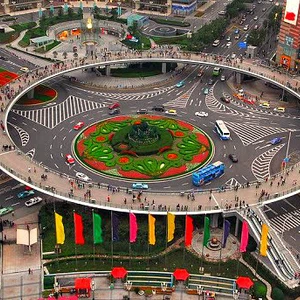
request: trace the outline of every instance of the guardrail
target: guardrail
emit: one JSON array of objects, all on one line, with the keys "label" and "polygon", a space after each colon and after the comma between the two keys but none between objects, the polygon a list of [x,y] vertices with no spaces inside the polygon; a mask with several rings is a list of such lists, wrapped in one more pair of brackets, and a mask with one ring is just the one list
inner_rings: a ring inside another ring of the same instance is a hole
[{"label": "guardrail", "polygon": [[[51,78],[62,75],[74,70],[93,67],[96,65],[106,65],[124,63],[148,61],[173,62],[180,62],[190,64],[204,64],[212,66],[217,66],[227,68],[237,72],[241,71],[244,73],[264,79],[267,79],[284,89],[286,89],[300,99],[298,84],[299,81],[294,78],[289,82],[285,80],[280,80],[276,81],[276,76],[260,72],[260,70],[255,70],[255,66],[248,67],[245,63],[248,60],[240,59],[232,61],[226,57],[214,54],[200,53],[189,53],[169,51],[164,51],[158,50],[145,52],[123,51],[110,52],[95,60],[89,60],[84,59],[74,60],[67,60],[62,63],[56,63],[47,65],[46,67],[38,68],[30,72],[19,77],[2,88],[1,92],[4,100],[8,91],[12,98],[9,104],[5,109],[5,126],[7,126],[7,117],[8,113],[12,107],[21,96],[26,93],[32,88]],[[270,201],[299,190],[300,187],[298,185],[290,189],[270,195],[265,200]],[[69,197],[68,193],[63,193],[55,190],[55,195],[60,195],[64,197]],[[28,179],[20,174],[13,174],[19,176],[24,182]],[[9,166],[1,163],[3,169],[10,170]],[[208,210],[218,209],[223,207],[217,207],[209,206]],[[148,191],[151,193],[167,193],[160,191]],[[224,188],[219,188],[220,193],[229,189]],[[102,205],[110,207],[111,204],[106,202]],[[257,184],[257,181],[249,183],[249,186]],[[201,193],[209,192],[201,190],[194,192]],[[99,183],[93,183],[93,186],[99,186]],[[77,197],[78,201],[85,201],[82,199]],[[178,192],[170,191],[169,194]],[[9,131],[7,133],[10,140]],[[298,163],[295,167],[299,167]],[[112,207],[116,207],[115,203]],[[120,208],[125,206],[120,205]],[[127,189],[123,187],[122,190]],[[42,186],[44,189],[46,186]],[[289,87],[287,87],[287,82]]]}]

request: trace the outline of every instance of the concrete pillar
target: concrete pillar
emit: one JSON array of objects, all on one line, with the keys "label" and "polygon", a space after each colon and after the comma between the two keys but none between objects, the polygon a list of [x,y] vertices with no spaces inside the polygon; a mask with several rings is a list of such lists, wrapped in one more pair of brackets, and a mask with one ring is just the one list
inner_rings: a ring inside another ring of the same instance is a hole
[{"label": "concrete pillar", "polygon": [[31,89],[31,90],[27,92],[27,95],[28,99],[33,99],[34,97],[34,89]]},{"label": "concrete pillar", "polygon": [[106,72],[106,76],[110,76],[111,74],[111,69],[110,65],[107,65],[105,68]]},{"label": "concrete pillar", "polygon": [[217,228],[218,226],[218,224],[219,214],[213,214],[211,217],[211,219],[210,224],[212,228]]},{"label": "concrete pillar", "polygon": [[162,63],[162,72],[164,75],[167,71],[167,64],[166,63]]},{"label": "concrete pillar", "polygon": [[234,232],[234,234],[237,238],[239,230],[240,222],[240,221],[238,217],[236,217],[235,234]]},{"label": "concrete pillar", "polygon": [[238,84],[242,84],[244,76],[242,73],[235,72],[235,76],[234,79],[235,77],[235,82]]}]

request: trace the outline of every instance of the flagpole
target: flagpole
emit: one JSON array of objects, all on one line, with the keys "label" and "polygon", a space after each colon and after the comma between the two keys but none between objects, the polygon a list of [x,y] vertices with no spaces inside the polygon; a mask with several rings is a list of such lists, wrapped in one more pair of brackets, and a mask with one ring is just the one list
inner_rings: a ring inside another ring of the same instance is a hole
[{"label": "flagpole", "polygon": [[75,217],[74,213],[75,215],[75,210],[73,210],[73,214],[74,230],[74,240],[75,256],[75,262],[76,260],[75,271],[76,271],[78,267],[77,251],[76,236],[75,237],[76,233],[76,228]]},{"label": "flagpole", "polygon": [[149,225],[150,211],[148,211],[148,268],[150,264],[150,246],[149,233],[150,235]]},{"label": "flagpole", "polygon": [[165,269],[166,267],[166,256],[168,244],[168,213],[167,211],[166,220],[166,235],[165,250],[165,256],[164,254],[165,258],[164,256],[165,260]]},{"label": "flagpole", "polygon": [[131,211],[129,211],[129,245],[128,243],[129,251],[129,267],[131,267],[131,261],[132,257],[131,253],[131,249],[130,234],[130,229],[131,231],[130,224],[130,215]]},{"label": "flagpole", "polygon": [[203,258],[204,254],[204,245],[205,229],[205,223],[206,213],[204,216],[204,220],[203,235],[202,247],[201,260],[201,265],[200,269],[202,273],[203,271],[204,257]]},{"label": "flagpole", "polygon": [[[59,245],[57,244],[57,240],[56,242],[56,247],[55,245],[56,251],[57,265],[58,271],[59,269],[59,258],[58,260],[59,247],[58,249]],[[56,231],[56,225],[57,227],[55,215],[56,211],[55,201],[53,202],[54,212],[55,229]]]},{"label": "flagpole", "polygon": [[219,264],[219,268],[218,273],[220,274],[221,265],[222,253],[224,238],[225,221],[225,217],[223,215],[223,231],[222,236],[221,247],[220,251]]},{"label": "flagpole", "polygon": [[113,253],[113,249],[114,251],[113,246],[113,234],[114,236],[113,229],[113,222],[112,218],[113,214],[111,210],[111,266],[113,267],[114,262]]},{"label": "flagpole", "polygon": [[185,221],[185,236],[184,241],[185,239],[184,243],[183,256],[183,264],[186,268],[185,263],[186,245],[185,246],[186,237],[187,223],[187,212],[186,210]]},{"label": "flagpole", "polygon": [[93,257],[94,259],[93,260],[95,266],[95,254],[96,256],[95,249],[95,238],[94,223],[94,209],[92,209],[92,213],[93,227]]}]

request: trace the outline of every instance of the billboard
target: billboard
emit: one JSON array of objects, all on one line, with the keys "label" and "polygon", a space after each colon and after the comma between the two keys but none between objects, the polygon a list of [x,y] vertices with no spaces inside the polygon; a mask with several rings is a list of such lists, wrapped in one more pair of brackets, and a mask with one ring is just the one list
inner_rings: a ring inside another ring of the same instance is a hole
[{"label": "billboard", "polygon": [[287,0],[284,15],[284,21],[292,25],[296,25],[298,16],[300,0]]}]

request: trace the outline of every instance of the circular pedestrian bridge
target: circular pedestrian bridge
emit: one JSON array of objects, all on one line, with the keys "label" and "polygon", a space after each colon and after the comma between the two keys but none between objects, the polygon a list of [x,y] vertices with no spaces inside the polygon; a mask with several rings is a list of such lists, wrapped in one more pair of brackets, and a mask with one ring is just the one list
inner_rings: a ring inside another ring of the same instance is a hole
[{"label": "circular pedestrian bridge", "polygon": [[[71,71],[98,66],[108,66],[114,64],[151,62],[177,63],[218,67],[249,75],[274,84],[287,91],[299,99],[298,87],[299,79],[255,64],[252,60],[242,59],[237,59],[229,61],[224,57],[215,54],[153,51],[147,51],[139,53],[112,53],[104,59],[90,60],[68,61],[49,65],[26,74],[28,80],[22,82],[22,76],[9,84],[7,89],[11,91],[13,98],[6,107],[4,114],[4,124],[7,129],[7,117],[14,104],[34,87],[46,81],[66,74]],[[75,191],[70,196],[69,189],[70,178],[51,170],[47,182],[41,182],[40,177],[47,167],[34,161],[31,157],[17,150],[1,153],[1,169],[14,178],[48,195],[69,201],[110,210],[129,211],[134,211],[147,214],[150,207],[141,207],[139,203],[124,203],[122,199],[131,197],[126,188],[120,186],[118,196],[114,196],[107,202],[107,196],[110,191],[110,187],[99,183],[90,183],[89,187],[92,196],[88,200],[84,197],[82,191]],[[243,200],[250,205],[258,204],[257,189],[257,182],[253,182],[247,187],[237,191],[231,190],[205,190],[193,191],[196,196],[196,201],[186,203],[183,211],[178,209],[178,204],[184,203],[182,193],[170,191],[148,191],[144,194],[151,198],[155,198],[156,203],[165,203],[165,207],[155,213],[164,215],[168,210],[178,214],[196,214],[222,211],[225,207],[225,200],[238,198]],[[300,188],[294,184],[293,177],[297,178],[299,165],[295,165],[289,171],[290,175],[287,179],[286,184],[277,188],[273,187],[266,199],[260,199],[264,201],[276,201],[298,193]],[[6,144],[12,144],[12,140],[8,131],[6,136],[1,139],[2,146]],[[28,182],[28,168],[35,169],[37,174],[31,174],[31,183]],[[269,189],[269,182],[258,183],[260,189]],[[284,176],[284,174],[278,174],[274,176]],[[185,196],[192,191],[186,191]],[[114,197],[120,200],[115,200]]]}]

